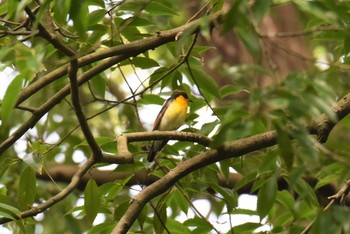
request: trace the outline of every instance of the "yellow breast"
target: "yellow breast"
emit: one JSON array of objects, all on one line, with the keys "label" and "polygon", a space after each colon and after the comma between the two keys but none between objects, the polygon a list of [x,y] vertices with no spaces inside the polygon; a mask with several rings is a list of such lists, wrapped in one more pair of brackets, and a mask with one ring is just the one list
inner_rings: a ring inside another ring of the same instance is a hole
[{"label": "yellow breast", "polygon": [[187,115],[188,103],[188,99],[187,99],[180,95],[174,100],[170,103],[161,120],[158,130],[163,131],[174,130],[178,128],[185,122]]}]

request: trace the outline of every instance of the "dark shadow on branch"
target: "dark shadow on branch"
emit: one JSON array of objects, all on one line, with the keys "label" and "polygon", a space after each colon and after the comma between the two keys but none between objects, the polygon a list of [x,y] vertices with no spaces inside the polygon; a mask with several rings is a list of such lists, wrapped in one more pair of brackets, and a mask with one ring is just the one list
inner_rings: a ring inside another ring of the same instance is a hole
[{"label": "dark shadow on branch", "polygon": [[[130,178],[125,185],[129,187],[135,185],[149,185],[160,179],[160,177],[153,175],[150,170],[144,168],[134,173],[110,171],[102,171],[94,168],[82,177],[77,187],[78,189],[83,190],[90,179],[93,179],[99,186],[106,183],[120,181],[123,183],[125,179]],[[47,169],[51,177],[48,174],[37,174],[37,178],[48,181],[52,179],[56,182],[69,183],[72,177],[80,167],[73,165],[58,165]],[[227,179],[221,174],[217,174],[217,181],[220,186],[230,189],[234,189],[244,176],[237,173],[231,173]],[[335,184],[326,184],[316,190],[316,194],[321,205],[325,206],[328,202],[328,198],[337,192]],[[258,192],[252,190],[253,181],[237,189],[238,194],[255,194]],[[288,183],[282,176],[278,180],[278,190],[288,190],[289,188]],[[318,181],[316,178],[308,176],[303,178],[311,187],[315,187]],[[350,196],[345,196],[344,201],[345,205],[350,206]],[[208,188],[209,193],[215,193],[214,189]]]}]

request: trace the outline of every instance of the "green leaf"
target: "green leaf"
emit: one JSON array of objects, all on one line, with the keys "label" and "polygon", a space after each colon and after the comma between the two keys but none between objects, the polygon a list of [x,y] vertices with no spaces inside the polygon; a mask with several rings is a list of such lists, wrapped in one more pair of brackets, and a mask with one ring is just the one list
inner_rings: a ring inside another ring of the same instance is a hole
[{"label": "green leaf", "polygon": [[234,26],[239,25],[239,24],[244,16],[244,12],[246,1],[244,0],[237,0],[236,2],[235,0],[230,9],[226,14],[224,17],[224,31],[227,31],[233,28]]},{"label": "green leaf", "polygon": [[277,228],[279,227],[283,229],[285,227],[290,225],[294,220],[293,214],[289,212],[288,213],[284,213],[278,216],[274,222],[274,228],[278,229]]},{"label": "green leaf", "polygon": [[5,13],[8,14],[9,14],[8,5],[7,7],[7,2],[10,2],[8,1],[4,2],[2,2],[4,3],[0,5],[0,15],[4,15]]},{"label": "green leaf", "polygon": [[314,190],[313,189],[310,185],[310,184],[305,181],[304,179],[299,177],[299,178],[296,179],[294,187],[293,187],[295,191],[299,194],[300,198],[304,200],[309,206],[313,206],[318,207],[319,205],[317,197]]},{"label": "green leaf", "polygon": [[164,203],[162,203],[159,208],[158,206],[155,211],[158,214],[154,214],[153,221],[154,222],[152,222],[155,233],[163,233],[164,229],[164,224],[165,224],[167,220],[166,209],[166,204]]},{"label": "green leaf", "polygon": [[[19,210],[15,207],[9,204],[8,204],[1,202],[0,203],[0,212],[4,214],[4,217],[6,217],[10,219],[15,220],[16,216],[17,218],[20,213],[20,210]],[[1,195],[0,197],[2,200],[4,196]],[[6,198],[7,200],[7,197]]]},{"label": "green leaf", "polygon": [[33,151],[34,152],[28,153],[23,157],[23,160],[25,163],[36,171],[40,173],[42,173],[43,165],[43,160],[41,155]]},{"label": "green leaf", "polygon": [[[263,225],[259,223],[246,222],[248,223],[245,223],[234,227],[232,233],[246,234],[250,234],[255,232],[253,231],[261,226]],[[229,231],[228,233],[230,233]]]},{"label": "green leaf", "polygon": [[90,14],[89,12],[88,21],[88,25],[93,25],[99,23],[105,16],[107,12],[106,9],[98,9],[94,11],[93,10]]},{"label": "green leaf", "polygon": [[350,34],[346,31],[344,34],[344,54],[347,55],[349,54],[350,50]]},{"label": "green leaf", "polygon": [[159,96],[160,95],[150,94],[147,94],[143,95],[141,99],[138,102],[139,104],[144,105],[152,105],[150,104],[163,105],[164,103],[164,99]]},{"label": "green leaf", "polygon": [[215,191],[222,195],[223,198],[227,206],[228,213],[229,212],[230,212],[235,208],[238,206],[238,199],[237,195],[234,194],[231,189],[224,188],[215,183],[212,183],[211,186]]},{"label": "green leaf", "polygon": [[124,28],[121,32],[122,37],[123,36],[130,42],[141,39],[144,37],[138,28],[134,27],[128,27]]},{"label": "green leaf", "polygon": [[172,203],[176,203],[174,204],[181,209],[186,215],[187,213],[189,208],[189,204],[185,197],[184,196],[180,191],[179,189],[174,189],[174,191],[172,191],[171,196],[172,199],[171,200]]},{"label": "green leaf", "polygon": [[[65,215],[70,214],[74,213],[72,212],[78,213],[77,216],[81,217],[84,212],[84,206],[77,206],[75,207],[74,207],[68,211],[67,211]],[[78,212],[79,210],[79,214]]]},{"label": "green leaf", "polygon": [[7,2],[6,0],[7,4],[8,9],[7,10],[9,18],[13,19],[13,18],[17,17],[18,11],[19,6],[20,2],[15,0],[8,0]]},{"label": "green leaf", "polygon": [[241,209],[237,208],[239,209],[235,209],[231,212],[229,213],[232,214],[250,215],[249,216],[257,215],[257,212],[255,210],[245,209]]},{"label": "green leaf", "polygon": [[0,209],[0,217],[5,218],[12,220],[16,220],[14,216],[10,213],[8,213],[4,211],[1,210],[1,206]]},{"label": "green leaf", "polygon": [[132,59],[132,63],[137,67],[144,69],[148,69],[150,68],[157,67],[159,66],[158,62],[152,59],[144,57],[136,57]]},{"label": "green leaf", "polygon": [[258,195],[257,210],[259,214],[259,216],[261,220],[268,214],[272,207],[275,201],[277,192],[277,180],[274,175],[267,180],[267,181],[259,190]]},{"label": "green leaf", "polygon": [[127,210],[130,204],[130,200],[118,200],[116,201],[117,203],[117,208],[115,210],[114,216],[114,220],[120,220],[121,218]]},{"label": "green leaf", "polygon": [[90,80],[91,81],[92,91],[97,93],[96,94],[96,95],[102,98],[106,97],[105,96],[106,88],[106,82],[104,78],[103,78],[101,74],[99,74],[99,75],[95,77]]},{"label": "green leaf", "polygon": [[336,23],[337,17],[333,14],[335,13],[331,13],[327,7],[323,6],[323,4],[319,4],[323,1],[310,1],[298,0],[294,0],[293,2],[298,8],[307,13],[311,16],[313,16],[317,17],[326,23]]},{"label": "green leaf", "polygon": [[144,17],[143,17],[140,15],[136,17],[130,17],[124,20],[124,23],[120,23],[123,24],[121,25],[128,24],[128,27],[140,27],[155,26],[156,24],[156,22],[151,20],[151,19]]},{"label": "green leaf", "polygon": [[263,18],[270,8],[271,0],[262,0],[264,1],[259,0],[255,0],[253,5],[252,8],[254,14],[257,21],[260,22],[261,22]]},{"label": "green leaf", "polygon": [[28,166],[21,174],[19,182],[18,197],[18,203],[21,210],[26,210],[30,208],[34,202],[36,193],[36,179],[34,170],[30,167]]},{"label": "green leaf", "polygon": [[173,16],[178,15],[177,12],[173,10],[173,8],[168,6],[164,4],[159,1],[151,1],[146,7],[144,10],[148,12],[151,15],[168,15]]},{"label": "green leaf", "polygon": [[101,196],[100,191],[96,183],[93,179],[90,179],[86,186],[84,193],[84,207],[87,219],[92,223],[94,220],[99,211],[101,201]]},{"label": "green leaf", "polygon": [[318,180],[318,181],[314,188],[316,190],[326,185],[328,185],[335,181],[339,180],[339,174],[337,173],[331,173],[333,174],[329,174],[329,175],[322,178]]},{"label": "green leaf", "polygon": [[87,36],[87,33],[86,35],[89,20],[89,16],[88,5],[86,0],[80,0],[78,1],[72,1],[71,4],[69,14],[70,12],[70,19],[72,19],[74,28],[82,39],[85,40]]},{"label": "green leaf", "polygon": [[236,31],[238,35],[249,52],[253,57],[258,62],[261,57],[261,49],[258,35],[257,34],[253,29],[252,27],[245,27],[241,26],[243,27],[238,27],[237,26]]},{"label": "green leaf", "polygon": [[[99,146],[113,142],[114,142],[116,141],[112,138],[108,137],[96,137],[95,140]],[[75,149],[81,146],[89,146],[86,140],[85,140],[80,143],[81,144],[76,145],[74,149]]]},{"label": "green leaf", "polygon": [[170,233],[175,234],[187,234],[194,233],[189,229],[182,223],[176,220],[172,219],[168,219],[167,222],[167,228],[169,229]]},{"label": "green leaf", "polygon": [[[183,86],[182,79],[182,74],[177,70],[172,72],[163,78],[161,82],[161,89],[164,89],[166,87],[170,87],[174,90],[178,88],[178,84],[182,84]],[[190,93],[188,92],[187,92],[188,94]]]},{"label": "green leaf", "polygon": [[[200,89],[211,95],[217,97],[215,98],[220,98],[220,92],[216,82],[202,69],[191,67],[190,69],[186,68],[185,71],[187,71],[188,75],[189,75],[190,79],[194,79],[197,83]],[[192,77],[191,78],[191,73],[194,76]]]},{"label": "green leaf", "polygon": [[[104,35],[106,34],[109,29],[107,26],[98,24],[97,25],[93,25],[89,27],[89,31],[90,29],[92,32],[87,39],[85,46],[82,47],[82,50],[85,51],[90,52],[91,50],[91,45],[96,44],[94,43],[99,43]],[[100,76],[102,75],[100,72]]]},{"label": "green leaf", "polygon": [[237,86],[231,85],[227,85],[223,86],[220,90],[220,94],[222,98],[223,98],[230,95],[235,94],[241,91],[241,90],[236,87]]},{"label": "green leaf", "polygon": [[283,191],[278,191],[276,199],[279,203],[290,211],[293,211],[294,207],[295,201],[291,193],[286,190],[281,190]]},{"label": "green leaf", "polygon": [[8,59],[6,59],[7,56],[14,57],[10,55],[12,54],[11,53],[15,52],[14,51],[12,47],[4,47],[0,49],[0,61],[4,61]]},{"label": "green leaf", "polygon": [[149,80],[149,84],[152,85],[153,85],[158,82],[162,80],[163,79],[168,75],[169,68],[163,67],[161,67],[159,68],[152,73]]},{"label": "green leaf", "polygon": [[[17,159],[15,159],[9,154],[4,154],[3,156],[2,154],[2,159],[0,161],[0,178],[2,178],[5,172],[9,169],[10,169],[10,166],[15,163]],[[4,188],[6,188],[5,186]]]},{"label": "green leaf", "polygon": [[305,99],[309,101],[313,105],[322,113],[325,113],[332,121],[337,122],[338,117],[337,119],[336,113],[332,110],[330,103],[325,102],[323,98],[307,93],[305,93]]},{"label": "green leaf", "polygon": [[88,234],[94,234],[107,233],[111,233],[115,226],[115,223],[101,223],[97,225],[92,227],[93,228],[89,229]]},{"label": "green leaf", "polygon": [[16,104],[18,97],[18,95],[22,87],[23,82],[24,78],[21,74],[17,76],[16,76],[9,85],[6,91],[2,101],[1,111],[2,123],[2,128],[4,128],[8,127],[9,122],[12,117],[13,113],[13,110]]},{"label": "green leaf", "polygon": [[137,220],[140,226],[142,227],[145,223],[146,222],[150,221],[149,220],[149,211],[148,206],[145,206],[139,214],[137,218]]},{"label": "green leaf", "polygon": [[46,149],[46,144],[41,141],[42,140],[38,140],[36,141],[31,144],[31,148],[34,153],[38,155],[42,155],[45,151],[46,153],[47,147]]},{"label": "green leaf", "polygon": [[68,14],[71,4],[71,0],[56,0],[55,2],[54,0],[54,5],[52,8],[53,17],[58,23],[62,25],[66,25],[67,23]]},{"label": "green leaf", "polygon": [[348,222],[350,218],[350,214],[348,209],[344,207],[336,206],[334,206],[334,207],[326,212],[321,212],[318,216],[309,233],[313,234],[315,233],[319,234],[340,233],[344,233],[344,230],[348,230]]},{"label": "green leaf", "polygon": [[192,233],[210,233],[210,232],[212,229],[211,225],[209,223],[202,219],[196,216],[195,217],[191,219],[187,219],[183,224],[189,227],[196,227],[193,231]]},{"label": "green leaf", "polygon": [[288,134],[282,129],[278,127],[276,128],[277,134],[277,141],[279,149],[281,156],[284,161],[286,165],[287,169],[291,169],[293,165],[294,159],[294,155],[292,145],[292,143]]}]

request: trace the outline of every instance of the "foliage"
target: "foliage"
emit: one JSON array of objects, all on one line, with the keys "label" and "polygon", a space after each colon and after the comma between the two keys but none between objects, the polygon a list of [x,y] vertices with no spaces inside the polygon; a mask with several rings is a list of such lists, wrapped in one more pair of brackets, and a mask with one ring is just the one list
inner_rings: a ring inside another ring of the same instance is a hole
[{"label": "foliage", "polygon": [[[237,156],[229,155],[223,160],[206,161],[205,166],[198,165],[186,176],[179,176],[175,186],[160,192],[144,205],[131,225],[130,232],[183,233],[203,233],[216,232],[249,233],[267,230],[273,232],[299,233],[311,227],[311,233],[348,233],[349,204],[335,204],[324,210],[329,201],[323,199],[318,190],[331,185],[335,194],[349,178],[349,118],[345,112],[341,117],[332,106],[350,91],[348,62],[350,49],[348,28],[350,4],[346,1],[273,0],[269,1],[197,1],[199,11],[188,17],[185,1],[159,0],[106,1],[98,0],[68,1],[23,1],[9,0],[0,2],[1,79],[10,81],[1,100],[0,157],[0,220],[4,227],[17,232],[34,232],[41,229],[46,233],[110,233],[128,210],[134,197],[146,188],[148,177],[162,178],[185,161],[239,139],[271,131],[277,132],[276,140],[272,147],[264,146]],[[108,161],[97,148],[118,158],[115,138],[123,133],[142,132],[150,129],[157,111],[172,91],[179,88],[187,91],[191,100],[187,122],[182,131],[210,136],[214,142],[208,147],[184,141],[177,141],[164,147],[155,164],[146,162],[147,141],[129,143],[129,150],[133,155],[134,162]],[[215,36],[215,29],[223,39],[234,33],[251,62],[231,63],[213,52],[215,48],[203,42]],[[261,29],[264,19],[273,15],[274,9],[290,4],[296,12],[301,31],[273,32]],[[276,40],[303,38],[311,57],[305,57],[278,45]],[[335,125],[326,142],[318,141],[312,130],[313,124],[325,119]],[[289,56],[302,61],[306,68],[289,69],[283,76],[274,69],[279,60],[288,60]],[[256,194],[258,206],[253,210],[242,208],[238,198],[244,193]],[[66,185],[71,181],[60,181],[72,167],[76,169],[72,181],[74,188]],[[79,95],[74,99],[75,90],[73,68],[76,61]],[[111,164],[115,166],[99,177],[92,171]],[[270,52],[271,46],[285,51],[285,58]],[[197,200],[204,200],[208,210],[205,214],[200,206],[195,205]],[[146,168],[148,174],[143,177],[133,177]],[[44,210],[34,210],[39,204],[49,204]],[[253,217],[236,224],[234,218]],[[109,175],[123,175],[114,180],[108,180]],[[53,168],[66,168],[56,175]],[[224,225],[219,225],[222,219],[228,220]],[[81,105],[83,114],[77,112]]]}]

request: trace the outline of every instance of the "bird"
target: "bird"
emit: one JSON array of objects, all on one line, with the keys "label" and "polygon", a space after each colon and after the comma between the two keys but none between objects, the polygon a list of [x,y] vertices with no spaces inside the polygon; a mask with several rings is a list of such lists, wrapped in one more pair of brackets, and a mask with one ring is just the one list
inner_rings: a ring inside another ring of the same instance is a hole
[{"label": "bird", "polygon": [[[188,104],[190,100],[185,92],[180,90],[175,90],[170,97],[166,100],[161,109],[154,123],[152,131],[170,131],[178,129],[182,125],[183,125],[187,117]],[[147,160],[152,163],[157,153],[167,144],[168,140],[163,140],[161,141],[153,141],[152,145],[148,154]]]}]

